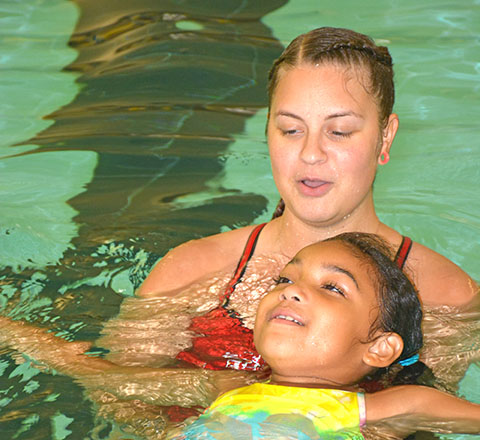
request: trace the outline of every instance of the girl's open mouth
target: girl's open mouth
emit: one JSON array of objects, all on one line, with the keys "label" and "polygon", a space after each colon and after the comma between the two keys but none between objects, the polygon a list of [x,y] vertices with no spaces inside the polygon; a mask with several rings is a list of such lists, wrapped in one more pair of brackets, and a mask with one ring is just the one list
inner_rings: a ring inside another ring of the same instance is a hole
[{"label": "girl's open mouth", "polygon": [[290,323],[301,326],[305,326],[305,325],[299,316],[295,314],[289,312],[285,312],[283,311],[281,312],[277,312],[273,313],[270,319],[270,321],[275,320],[282,320],[288,322],[286,323]]}]

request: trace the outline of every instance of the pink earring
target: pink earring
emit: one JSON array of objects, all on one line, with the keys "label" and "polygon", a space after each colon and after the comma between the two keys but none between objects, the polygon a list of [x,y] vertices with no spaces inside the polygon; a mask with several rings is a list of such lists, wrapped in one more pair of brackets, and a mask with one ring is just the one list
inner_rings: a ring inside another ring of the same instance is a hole
[{"label": "pink earring", "polygon": [[383,152],[380,157],[379,163],[382,165],[384,165],[388,163],[390,158],[388,152]]}]

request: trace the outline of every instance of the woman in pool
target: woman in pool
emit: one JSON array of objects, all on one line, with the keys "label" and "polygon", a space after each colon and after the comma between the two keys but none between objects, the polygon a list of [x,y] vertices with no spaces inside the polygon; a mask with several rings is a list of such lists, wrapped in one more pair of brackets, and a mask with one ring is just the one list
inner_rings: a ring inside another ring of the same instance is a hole
[{"label": "woman in pool", "polygon": [[[193,341],[193,348],[179,355],[179,359],[207,368],[220,369],[227,367],[251,370],[259,369],[262,363],[252,346],[252,333],[245,326],[230,297],[241,282],[251,256],[282,258],[287,261],[303,247],[342,232],[357,231],[379,234],[399,251],[396,260],[401,267],[407,259],[424,305],[469,305],[477,295],[478,286],[466,273],[446,258],[418,243],[414,243],[380,221],[375,212],[373,201],[373,184],[377,166],[387,164],[390,150],[398,127],[398,116],[393,113],[394,93],[392,61],[387,48],[378,46],[368,37],[346,29],[320,28],[296,38],[273,65],[270,73],[267,135],[274,179],[282,198],[280,215],[265,225],[251,226],[188,242],[172,250],[158,263],[137,292],[140,297],[149,297],[175,295],[187,286],[220,272],[229,272],[235,274],[221,299],[222,305],[205,317],[194,320],[191,329],[202,336]],[[235,342],[226,338],[233,331]],[[256,272],[251,263],[248,272]],[[213,320],[217,322],[215,330],[211,328]]]},{"label": "woman in pool", "polygon": [[[480,431],[480,406],[464,401],[430,388],[409,385],[397,387],[371,394],[355,393],[355,385],[374,369],[387,367],[395,362],[408,363],[422,346],[421,309],[414,286],[389,257],[389,250],[377,237],[370,234],[346,233],[307,247],[300,251],[280,273],[276,287],[261,300],[257,313],[254,332],[255,345],[272,370],[270,382],[259,383],[225,393],[178,438],[217,438],[222,433],[234,433],[241,439],[266,438],[276,433],[280,438],[324,438],[335,431],[335,438],[363,439],[360,429],[364,424],[407,415],[410,430],[414,432],[417,421],[445,422],[449,428],[471,433]],[[341,436],[337,430],[345,430]]]},{"label": "woman in pool", "polygon": [[[189,374],[197,374],[205,382],[198,385],[209,387],[212,399],[223,393],[204,414],[181,434],[180,438],[218,438],[219,433],[234,433],[236,438],[286,438],[318,438],[319,434],[335,433],[335,438],[362,438],[360,426],[398,417],[404,423],[390,424],[401,436],[419,426],[433,430],[438,427],[445,431],[476,433],[480,428],[480,406],[433,389],[411,385],[395,387],[372,394],[363,394],[356,391],[358,382],[373,370],[390,366],[394,361],[404,365],[415,361],[416,352],[422,347],[421,319],[422,314],[415,288],[393,261],[390,250],[376,235],[357,233],[346,233],[306,247],[300,251],[280,273],[276,287],[262,299],[258,308],[255,325],[255,345],[272,368],[271,381],[233,390],[236,371],[210,372],[218,374],[207,376],[205,370],[191,369]],[[97,387],[130,399],[139,399],[162,404],[169,398],[161,393],[185,394],[189,392],[182,387],[184,375],[165,376],[165,369],[117,366],[108,361],[83,355],[79,346],[25,323],[13,322],[0,317],[0,335],[9,346],[25,353],[46,366],[76,378],[89,389]],[[208,437],[214,431],[218,437]],[[205,403],[192,401],[192,405]]]}]

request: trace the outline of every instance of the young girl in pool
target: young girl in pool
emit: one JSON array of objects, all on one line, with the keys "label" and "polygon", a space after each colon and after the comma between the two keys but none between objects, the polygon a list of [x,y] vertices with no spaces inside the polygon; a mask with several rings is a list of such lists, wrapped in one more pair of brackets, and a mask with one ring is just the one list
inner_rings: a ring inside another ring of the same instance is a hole
[{"label": "young girl in pool", "polygon": [[[248,264],[252,255],[289,260],[303,247],[342,232],[357,231],[379,234],[398,250],[397,263],[400,267],[408,260],[421,299],[425,305],[467,305],[477,296],[478,286],[469,276],[453,263],[437,253],[409,239],[380,221],[376,214],[373,201],[373,184],[377,168],[388,163],[390,150],[399,124],[397,115],[393,113],[394,93],[392,60],[386,47],[378,46],[367,36],[346,29],[319,28],[298,37],[289,45],[274,64],[270,73],[267,133],[273,176],[282,199],[282,208],[276,218],[264,225],[250,226],[189,242],[169,252],[156,266],[137,292],[142,298],[177,294],[193,283],[220,273],[234,274],[221,299],[222,305],[205,316],[193,320],[191,330],[198,334],[191,348],[179,354],[178,358],[197,366],[212,369],[232,368],[257,371],[264,364],[252,346],[253,337],[243,320],[242,299],[239,287],[248,274],[255,273],[256,267]],[[271,274],[275,277],[277,268],[272,267]]]},{"label": "young girl in pool", "polygon": [[[192,387],[192,377],[198,376],[197,386],[208,389],[212,400],[226,391],[206,412],[183,433],[180,438],[212,438],[230,432],[236,438],[294,438],[308,439],[335,433],[335,438],[362,438],[360,429],[363,424],[398,417],[408,420],[408,429],[413,432],[419,426],[434,430],[437,422],[445,430],[472,433],[480,431],[480,406],[433,389],[416,386],[395,387],[372,394],[357,393],[358,382],[376,369],[388,367],[393,363],[415,362],[415,356],[422,344],[420,304],[414,287],[392,259],[389,249],[377,236],[361,233],[346,233],[309,246],[300,251],[280,273],[276,287],[261,300],[255,322],[255,345],[272,370],[269,382],[232,390],[238,385],[236,371],[208,372],[200,369],[178,370],[178,375],[162,369],[119,366],[100,358],[92,358],[81,354],[89,347],[80,343],[71,343],[26,323],[14,322],[0,317],[0,340],[46,366],[75,378],[91,392],[97,387],[126,399],[134,399],[164,405],[176,395],[193,394],[181,385]],[[192,406],[205,404],[204,400],[189,402]],[[338,430],[343,430],[343,437],[339,437]]]},{"label": "young girl in pool", "polygon": [[375,369],[388,367],[394,363],[407,364],[414,362],[422,343],[421,323],[422,313],[415,288],[392,260],[388,248],[375,236],[368,234],[346,233],[302,249],[280,273],[276,287],[262,299],[257,312],[254,333],[255,346],[272,370],[270,380],[227,392],[216,400],[205,413],[175,439],[213,439],[229,433],[240,439],[275,438],[299,438],[303,439],[342,438],[362,439],[361,429],[365,424],[396,417],[410,417],[409,428],[415,432],[415,419],[434,423],[444,419],[450,428],[472,433],[480,432],[480,405],[473,404],[430,388],[410,385],[395,387],[372,394],[357,393],[354,386]]}]

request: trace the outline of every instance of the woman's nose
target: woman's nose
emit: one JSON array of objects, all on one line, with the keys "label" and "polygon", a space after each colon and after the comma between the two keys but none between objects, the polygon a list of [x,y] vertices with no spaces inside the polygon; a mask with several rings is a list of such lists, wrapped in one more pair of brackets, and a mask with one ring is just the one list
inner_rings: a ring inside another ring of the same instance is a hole
[{"label": "woman's nose", "polygon": [[301,149],[300,157],[302,161],[308,164],[314,164],[320,162],[325,162],[327,158],[325,146],[325,139],[320,135],[322,134],[309,133],[305,138],[302,150]]},{"label": "woman's nose", "polygon": [[280,299],[283,301],[290,301],[303,302],[305,298],[303,294],[299,288],[295,285],[290,285],[281,290],[280,295]]}]

